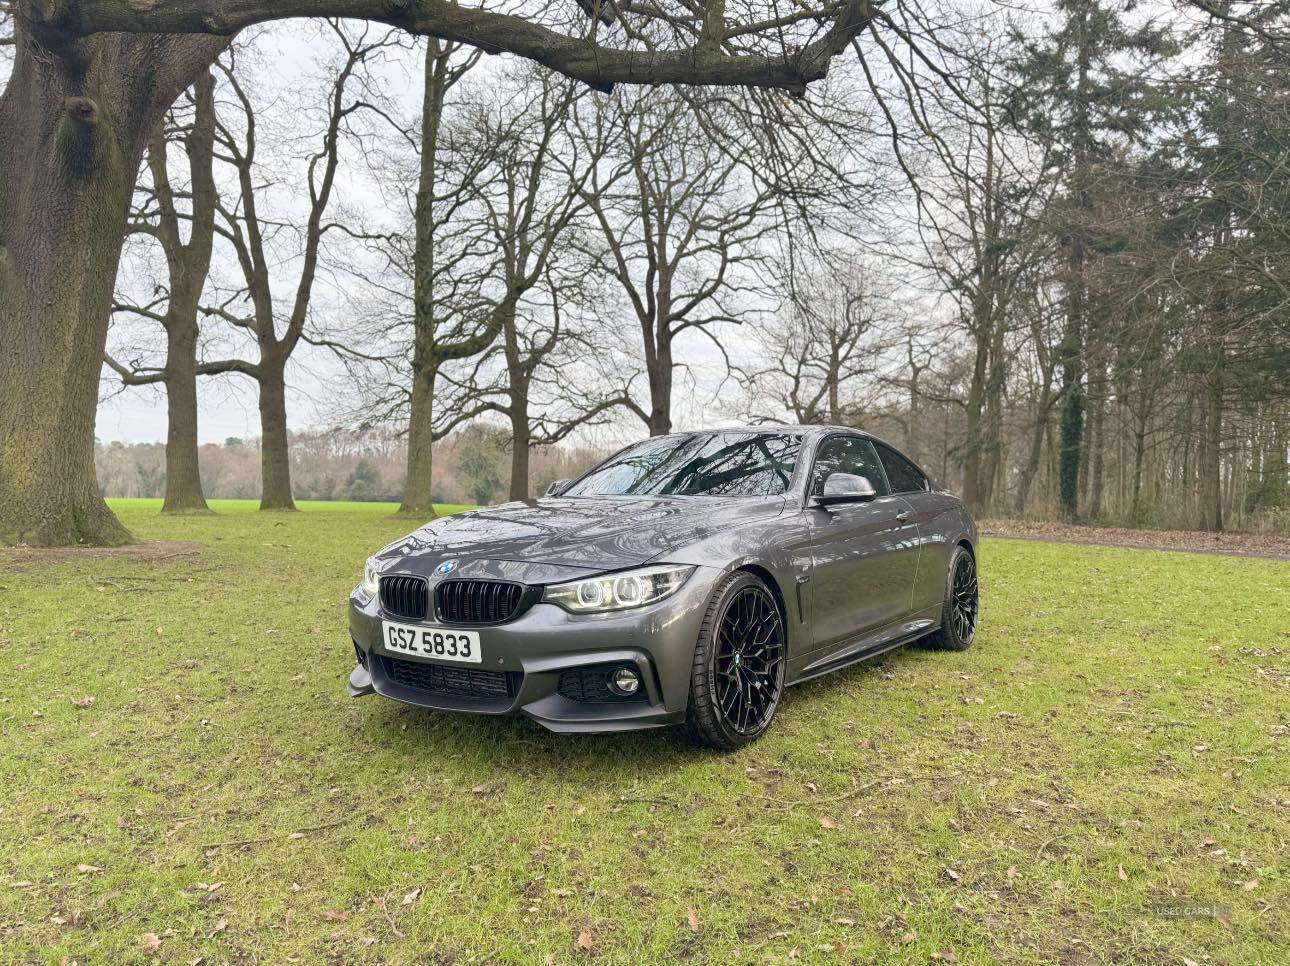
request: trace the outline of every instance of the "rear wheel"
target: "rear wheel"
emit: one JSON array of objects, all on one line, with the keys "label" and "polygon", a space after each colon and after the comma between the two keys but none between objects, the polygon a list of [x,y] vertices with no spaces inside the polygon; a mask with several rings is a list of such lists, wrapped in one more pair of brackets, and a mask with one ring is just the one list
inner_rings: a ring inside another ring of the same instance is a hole
[{"label": "rear wheel", "polygon": [[701,744],[729,751],[759,738],[770,725],[782,694],[785,675],[786,640],[783,619],[777,604],[767,585],[751,573],[737,570],[718,584],[702,624],[694,656],[687,723],[692,737]]},{"label": "rear wheel", "polygon": [[943,606],[941,627],[926,638],[926,643],[932,647],[945,650],[962,651],[970,647],[975,635],[979,610],[979,592],[975,559],[970,551],[959,544],[951,558],[946,581],[946,594]]}]

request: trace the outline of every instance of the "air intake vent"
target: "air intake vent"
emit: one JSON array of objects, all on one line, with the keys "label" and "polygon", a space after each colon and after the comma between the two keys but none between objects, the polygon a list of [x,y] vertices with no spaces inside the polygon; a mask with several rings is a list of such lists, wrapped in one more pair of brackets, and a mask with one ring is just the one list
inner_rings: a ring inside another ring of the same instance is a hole
[{"label": "air intake vent", "polygon": [[617,693],[609,688],[610,675],[620,668],[633,666],[622,664],[606,664],[571,669],[561,672],[558,683],[558,693],[572,701],[583,703],[606,703],[647,700],[647,695],[642,687],[637,694],[627,695]]},{"label": "air intake vent", "polygon": [[380,577],[380,594],[382,609],[392,616],[413,621],[424,621],[428,613],[428,583],[424,577],[400,575],[390,575]]},{"label": "air intake vent", "polygon": [[482,699],[506,699],[515,695],[521,674],[514,672],[502,672],[461,668],[381,657],[386,675],[397,684],[424,692]]},{"label": "air intake vent", "polygon": [[518,613],[524,594],[524,585],[516,583],[484,580],[447,580],[439,584],[436,590],[436,602],[439,619],[448,623],[481,624],[500,623],[509,620]]}]

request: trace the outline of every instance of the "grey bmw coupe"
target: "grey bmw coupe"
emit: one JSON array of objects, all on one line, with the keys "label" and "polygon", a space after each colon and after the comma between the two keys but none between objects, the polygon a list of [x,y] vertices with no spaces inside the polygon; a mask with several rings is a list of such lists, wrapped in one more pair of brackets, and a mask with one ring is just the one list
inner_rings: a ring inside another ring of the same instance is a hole
[{"label": "grey bmw coupe", "polygon": [[349,625],[357,659],[347,687],[352,697],[373,693],[423,707],[489,714],[521,713],[558,732],[602,732],[686,724],[697,741],[726,750],[742,746],[766,732],[786,688],[918,639],[955,651],[970,646],[978,623],[977,531],[964,506],[894,448],[860,431],[814,426],[742,428],[684,433],[647,439],[615,454],[576,480],[553,483],[546,497],[435,519],[371,557],[350,599]]}]

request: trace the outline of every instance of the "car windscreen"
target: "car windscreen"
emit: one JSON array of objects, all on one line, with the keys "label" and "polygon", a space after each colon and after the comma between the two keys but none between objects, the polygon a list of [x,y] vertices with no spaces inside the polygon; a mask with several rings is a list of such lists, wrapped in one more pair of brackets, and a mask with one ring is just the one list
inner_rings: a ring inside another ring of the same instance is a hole
[{"label": "car windscreen", "polygon": [[621,451],[571,486],[561,496],[618,496],[622,495],[759,497],[783,494],[789,486],[800,447],[800,439],[792,435],[745,432],[713,432],[650,439]]}]

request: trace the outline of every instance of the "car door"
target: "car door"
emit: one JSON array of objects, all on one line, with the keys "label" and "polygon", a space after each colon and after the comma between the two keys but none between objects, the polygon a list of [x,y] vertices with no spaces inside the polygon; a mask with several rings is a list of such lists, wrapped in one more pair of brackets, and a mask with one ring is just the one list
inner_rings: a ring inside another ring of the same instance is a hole
[{"label": "car door", "polygon": [[[868,438],[852,434],[836,434],[825,437],[817,447],[807,494],[806,518],[811,531],[813,647],[828,647],[902,618],[909,614],[918,561],[917,529],[907,502],[891,493],[874,446]],[[860,502],[820,506],[814,503],[829,475],[841,472],[866,477],[879,495]]]},{"label": "car door", "polygon": [[958,527],[958,503],[944,493],[933,490],[926,475],[911,461],[891,447],[879,441],[873,441],[893,494],[905,500],[913,513],[911,521],[917,527],[920,545],[919,563],[913,591],[912,607],[915,612],[940,606],[944,600],[946,579],[952,538]]}]

